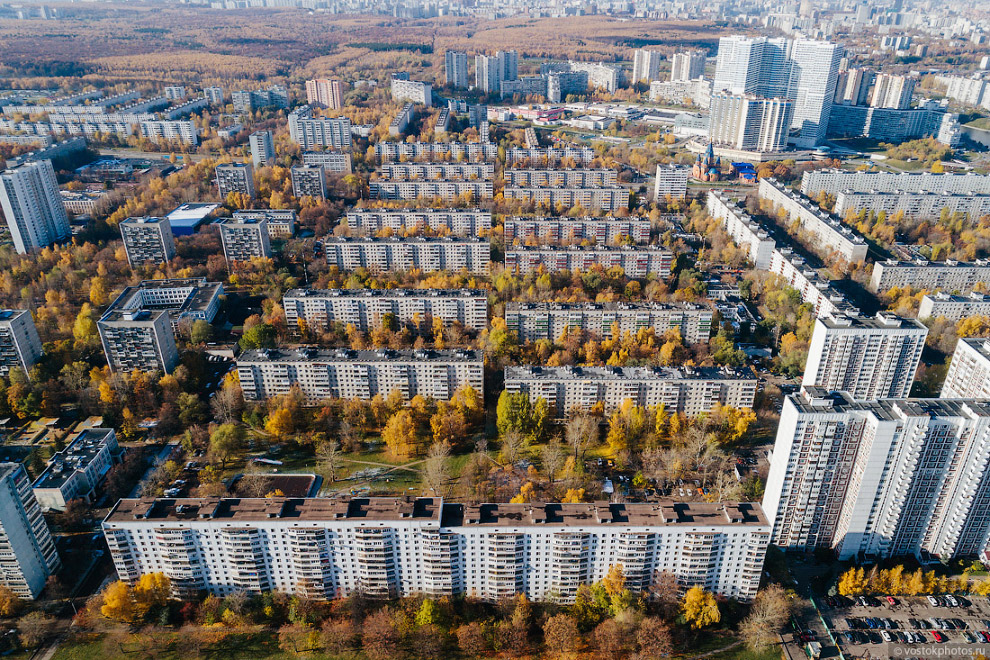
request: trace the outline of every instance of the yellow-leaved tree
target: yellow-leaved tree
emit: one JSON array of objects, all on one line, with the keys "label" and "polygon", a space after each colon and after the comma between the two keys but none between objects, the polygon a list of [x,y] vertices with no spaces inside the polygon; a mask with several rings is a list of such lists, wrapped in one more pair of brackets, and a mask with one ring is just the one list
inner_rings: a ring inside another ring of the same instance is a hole
[{"label": "yellow-leaved tree", "polygon": [[706,591],[698,586],[691,588],[686,592],[682,601],[681,610],[685,620],[690,624],[692,628],[699,629],[721,621],[721,616],[716,598],[712,593]]}]

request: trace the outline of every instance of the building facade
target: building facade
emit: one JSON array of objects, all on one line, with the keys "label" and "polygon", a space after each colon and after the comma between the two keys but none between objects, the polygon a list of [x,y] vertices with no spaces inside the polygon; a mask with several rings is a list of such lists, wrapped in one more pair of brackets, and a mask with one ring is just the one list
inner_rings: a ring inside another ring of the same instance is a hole
[{"label": "building facade", "polygon": [[503,234],[506,246],[535,244],[562,245],[592,244],[597,245],[646,244],[650,243],[652,226],[649,218],[644,216],[612,217],[593,217],[573,218],[565,216],[555,217],[507,217],[503,222]]},{"label": "building facade", "polygon": [[692,81],[704,77],[706,61],[707,58],[705,53],[700,51],[689,51],[682,53],[678,53],[673,56],[672,63],[670,80],[674,82],[683,81]]},{"label": "building facade", "polygon": [[178,363],[179,357],[168,312],[154,309],[120,309],[113,306],[98,320],[97,326],[106,357],[112,372],[126,372],[137,371],[171,373]]},{"label": "building facade", "polygon": [[832,169],[815,169],[802,174],[801,192],[810,197],[817,197],[822,191],[832,196],[844,191],[865,192],[919,192],[941,194],[984,195],[990,194],[990,177],[974,173],[958,174],[945,174],[906,172],[863,172]]},{"label": "building facade", "polygon": [[95,492],[121,453],[114,430],[109,428],[91,428],[79,432],[65,449],[53,455],[46,468],[32,484],[34,495],[43,510],[64,511],[68,502],[78,498],[90,502]]},{"label": "building facade", "polygon": [[233,212],[232,216],[237,223],[246,220],[260,221],[265,220],[267,224],[267,231],[270,239],[281,239],[290,238],[294,235],[296,219],[296,212],[292,210],[262,209],[247,209]]},{"label": "building facade", "polygon": [[929,291],[943,290],[948,291],[957,291],[965,294],[971,292],[977,284],[990,281],[990,260],[978,260],[974,262],[959,262],[955,261],[931,262],[925,260],[905,261],[888,260],[875,263],[869,286],[870,291],[877,293],[884,292],[894,287],[911,287],[917,290],[925,289]]},{"label": "building facade", "polygon": [[294,387],[298,387],[307,404],[315,404],[328,399],[357,399],[368,400],[379,394],[384,398],[397,391],[407,402],[417,395],[447,402],[462,385],[468,385],[483,397],[483,360],[481,352],[472,350],[402,350],[355,351],[348,349],[323,349],[303,347],[293,350],[255,349],[244,351],[237,359],[237,370],[245,401],[261,400],[287,393]]},{"label": "building facade", "polygon": [[402,160],[433,161],[465,161],[469,162],[494,161],[497,156],[497,145],[483,142],[474,143],[456,142],[381,142],[375,144],[375,153],[380,162],[394,162]]},{"label": "building facade", "polygon": [[130,217],[120,222],[120,229],[129,265],[132,267],[165,264],[175,256],[176,252],[170,221],[167,217]]},{"label": "building facade", "polygon": [[293,192],[293,196],[297,198],[307,197],[311,197],[315,199],[326,199],[327,195],[326,180],[326,174],[321,166],[313,166],[303,165],[291,167],[291,176]]},{"label": "building facade", "polygon": [[385,228],[397,233],[416,233],[428,230],[435,232],[447,232],[460,236],[486,236],[491,232],[492,216],[491,212],[477,209],[434,209],[426,208],[404,209],[369,208],[362,209],[354,208],[347,212],[346,221],[348,227],[365,235],[376,234]]},{"label": "building facade", "polygon": [[766,152],[778,152],[786,149],[793,113],[793,103],[787,99],[775,98],[769,99],[748,95],[736,95],[718,91],[711,96],[709,135],[711,142],[719,146],[743,151]]},{"label": "building facade", "polygon": [[441,238],[427,237],[399,238],[352,238],[332,237],[324,241],[328,265],[349,271],[364,267],[377,272],[406,271],[416,268],[424,272],[431,272],[444,270],[454,272],[462,270],[477,274],[488,274],[490,265],[490,246],[488,241],[473,237]]},{"label": "building facade", "polygon": [[503,173],[503,178],[507,187],[539,187],[584,188],[615,187],[618,183],[617,172],[613,169],[594,169],[586,168],[564,169],[524,169],[506,168]]},{"label": "building facade", "polygon": [[492,181],[470,180],[374,180],[369,183],[369,195],[371,199],[406,201],[437,199],[450,203],[466,198],[473,200],[483,200],[492,199],[494,195],[494,185]]},{"label": "building facade", "polygon": [[876,214],[883,212],[890,216],[900,212],[907,219],[939,219],[944,210],[953,213],[962,213],[974,219],[990,214],[990,195],[977,195],[925,192],[868,192],[840,191],[835,196],[834,213],[841,217],[858,214],[864,211],[872,211]]},{"label": "building facade", "polygon": [[288,123],[291,139],[301,145],[303,149],[329,148],[349,150],[353,145],[351,121],[347,117],[329,118],[313,118],[313,109],[309,106],[302,106],[288,115]]},{"label": "building facade", "polygon": [[589,247],[523,246],[514,246],[505,252],[505,268],[511,272],[528,273],[542,268],[547,272],[558,272],[564,270],[585,272],[594,266],[599,266],[606,270],[613,267],[621,267],[627,277],[641,279],[652,273],[665,277],[669,275],[673,262],[673,252],[654,246],[619,247],[602,245]]},{"label": "building facade", "polygon": [[608,187],[578,188],[530,187],[512,187],[506,186],[503,190],[504,199],[526,204],[532,204],[552,210],[560,208],[569,209],[578,206],[586,210],[614,213],[630,207],[630,190],[620,186]]},{"label": "building facade", "polygon": [[0,204],[16,250],[21,255],[53,244],[69,237],[71,233],[67,214],[62,203],[54,170],[50,160],[28,161],[0,173]]},{"label": "building facade", "polygon": [[687,184],[690,172],[688,168],[669,165],[657,164],[654,187],[654,199],[660,201],[668,198],[675,199],[684,199],[687,195]]},{"label": "building facade", "polygon": [[402,79],[394,77],[391,80],[391,93],[393,100],[408,102],[421,105],[428,107],[432,107],[432,85],[428,83]]},{"label": "building facade", "polygon": [[588,412],[594,405],[603,405],[606,412],[610,412],[629,400],[638,406],[649,407],[664,406],[664,411],[692,416],[710,412],[718,405],[752,409],[758,380],[751,372],[712,368],[692,368],[674,369],[654,367],[562,367],[516,366],[505,368],[504,387],[509,393],[526,393],[533,402],[544,398],[558,420],[568,417],[575,411]]},{"label": "building facade", "polygon": [[642,81],[649,83],[655,80],[659,79],[661,66],[664,59],[663,52],[643,48],[634,50],[632,81],[634,83],[638,83]]},{"label": "building facade", "polygon": [[11,368],[20,368],[26,376],[30,376],[31,368],[43,355],[42,343],[30,310],[0,309],[0,376],[9,377]]},{"label": "building facade", "polygon": [[819,387],[829,392],[848,392],[854,399],[865,401],[893,398],[903,398],[908,396],[917,371],[928,332],[928,328],[917,320],[901,318],[881,311],[875,318],[834,315],[820,316],[816,321],[803,378],[803,387]]},{"label": "building facade", "polygon": [[228,265],[241,261],[249,261],[254,258],[268,258],[272,256],[267,219],[262,217],[239,215],[216,223],[219,229],[225,258]]},{"label": "building facade", "polygon": [[316,107],[322,107],[332,109],[339,109],[343,108],[344,83],[336,79],[314,79],[306,81],[307,104]]},{"label": "building facade", "polygon": [[454,88],[461,88],[466,89],[468,86],[468,71],[467,54],[463,52],[449,50],[445,52],[445,77],[447,86]]},{"label": "building facade", "polygon": [[263,130],[252,133],[249,137],[249,144],[252,157],[253,167],[258,168],[266,166],[271,166],[275,164],[275,155],[273,133],[269,130]]},{"label": "building facade", "polygon": [[45,586],[47,578],[58,571],[61,565],[54,542],[32,490],[27,474],[19,463],[0,463],[0,542],[5,550],[0,555],[0,584],[9,588],[20,598],[31,600],[36,599]]},{"label": "building facade", "polygon": [[255,196],[253,172],[253,166],[242,163],[224,163],[216,166],[216,179],[220,198],[225,200],[229,193],[233,192],[245,195],[252,200]]},{"label": "building facade", "polygon": [[578,303],[538,302],[530,303],[508,302],[505,308],[505,321],[508,330],[516,332],[520,341],[536,341],[543,338],[555,342],[567,333],[585,331],[602,338],[613,339],[628,333],[635,336],[640,329],[652,329],[658,338],[671,330],[677,330],[686,344],[707,342],[711,335],[713,324],[713,313],[710,307],[691,303]]},{"label": "building facade", "polygon": [[350,174],[352,171],[352,163],[351,154],[346,152],[324,151],[307,151],[302,154],[302,160],[304,165],[309,166],[318,166],[323,167],[326,172],[338,174]]},{"label": "building facade", "polygon": [[358,290],[332,289],[326,290],[294,289],[285,293],[282,301],[288,327],[292,330],[304,328],[320,331],[330,330],[334,323],[343,326],[352,325],[359,331],[366,332],[380,327],[386,319],[391,318],[401,326],[412,323],[428,324],[430,319],[440,319],[446,327],[457,323],[471,330],[482,330],[487,327],[488,313],[487,291],[468,289],[363,289]]},{"label": "building facade", "polygon": [[964,296],[939,292],[934,294],[927,294],[922,297],[917,316],[919,320],[943,318],[955,322],[973,316],[990,316],[990,296],[980,293],[973,292]]},{"label": "building facade", "polygon": [[438,597],[470,596],[492,602],[524,593],[529,599],[574,602],[578,586],[602,580],[614,564],[622,564],[628,589],[636,593],[647,591],[659,574],[672,573],[682,591],[696,585],[720,595],[749,602],[757,593],[770,531],[760,506],[754,503],[564,504],[451,504],[435,498],[375,498],[120,500],[102,525],[120,579],[133,583],[143,574],[160,571],[170,578],[177,596],[190,596],[204,590],[223,597],[243,590],[253,594],[273,590],[315,599],[326,599],[360,593],[373,598],[393,598],[416,594]]}]

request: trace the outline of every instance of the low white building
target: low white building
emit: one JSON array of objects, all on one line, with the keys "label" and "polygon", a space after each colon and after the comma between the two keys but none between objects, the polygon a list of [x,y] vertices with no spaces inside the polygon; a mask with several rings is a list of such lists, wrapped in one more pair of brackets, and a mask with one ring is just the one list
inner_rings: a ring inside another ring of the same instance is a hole
[{"label": "low white building", "polygon": [[771,528],[757,503],[695,503],[691,502],[562,504],[453,504],[434,498],[217,499],[120,500],[102,524],[119,578],[133,584],[146,573],[161,572],[170,578],[177,596],[193,596],[202,590],[221,596],[244,591],[253,594],[274,590],[321,600],[358,593],[384,599],[423,593],[432,597],[465,595],[492,602],[521,593],[533,600],[557,599],[573,603],[578,586],[602,580],[613,565],[622,564],[627,587],[636,593],[646,591],[661,572],[673,573],[682,591],[694,585],[726,597],[747,601],[756,596]]},{"label": "low white building", "polygon": [[91,428],[77,433],[69,445],[50,459],[47,467],[34,482],[32,486],[36,498],[42,509],[63,511],[71,500],[80,498],[88,502],[121,453],[114,430],[107,428]]},{"label": "low white building", "polygon": [[950,321],[958,321],[971,316],[990,316],[990,296],[980,293],[972,292],[967,295],[955,295],[940,292],[933,294],[927,294],[922,297],[919,307],[918,319],[939,318],[944,318]]}]

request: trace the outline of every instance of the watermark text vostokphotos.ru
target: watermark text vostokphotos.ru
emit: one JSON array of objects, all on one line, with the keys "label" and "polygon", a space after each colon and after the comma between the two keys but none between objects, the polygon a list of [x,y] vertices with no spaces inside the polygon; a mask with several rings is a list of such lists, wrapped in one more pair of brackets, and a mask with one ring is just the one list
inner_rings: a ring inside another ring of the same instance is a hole
[{"label": "watermark text vostokphotos.ru", "polygon": [[921,645],[893,644],[886,644],[887,656],[873,655],[873,657],[884,657],[898,659],[919,658],[973,658],[980,656],[990,659],[990,644],[936,643]]}]

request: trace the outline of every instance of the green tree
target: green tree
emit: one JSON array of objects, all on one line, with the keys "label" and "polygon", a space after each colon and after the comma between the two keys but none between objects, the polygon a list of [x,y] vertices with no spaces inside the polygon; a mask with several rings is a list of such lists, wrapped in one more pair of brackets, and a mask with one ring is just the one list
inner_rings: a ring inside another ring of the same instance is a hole
[{"label": "green tree", "polygon": [[220,461],[224,470],[227,462],[242,448],[245,435],[244,428],[233,423],[221,424],[211,435],[209,442],[209,449],[211,456]]},{"label": "green tree", "polygon": [[277,332],[275,326],[265,323],[260,323],[245,331],[239,342],[240,347],[244,350],[263,348],[274,348],[276,344]]}]

